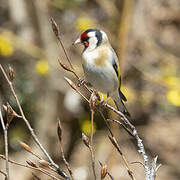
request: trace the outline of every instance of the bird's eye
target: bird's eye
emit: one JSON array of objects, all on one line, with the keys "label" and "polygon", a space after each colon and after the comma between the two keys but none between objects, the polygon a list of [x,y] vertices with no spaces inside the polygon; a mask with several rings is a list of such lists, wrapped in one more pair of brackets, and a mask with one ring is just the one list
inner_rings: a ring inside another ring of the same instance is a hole
[{"label": "bird's eye", "polygon": [[85,37],[81,38],[81,41],[84,42],[89,40],[89,37]]}]

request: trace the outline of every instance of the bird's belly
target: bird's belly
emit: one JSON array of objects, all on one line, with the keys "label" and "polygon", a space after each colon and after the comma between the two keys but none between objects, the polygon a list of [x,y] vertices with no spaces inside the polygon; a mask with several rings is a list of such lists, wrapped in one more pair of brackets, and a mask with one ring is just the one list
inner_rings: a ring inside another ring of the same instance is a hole
[{"label": "bird's belly", "polygon": [[107,66],[103,67],[99,67],[92,64],[87,64],[89,65],[83,65],[83,67],[86,79],[93,87],[94,89],[103,93],[111,93],[117,90],[118,88],[118,80],[115,74],[113,69],[111,69],[108,67]]}]

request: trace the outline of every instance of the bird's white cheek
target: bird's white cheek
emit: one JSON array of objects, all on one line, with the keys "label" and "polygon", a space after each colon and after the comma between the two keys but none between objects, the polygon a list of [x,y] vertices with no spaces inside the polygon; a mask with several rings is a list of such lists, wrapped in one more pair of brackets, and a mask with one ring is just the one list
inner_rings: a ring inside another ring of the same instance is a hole
[{"label": "bird's white cheek", "polygon": [[83,55],[82,55],[85,62],[86,63],[90,64],[93,63],[94,64],[93,60],[98,58],[98,53],[92,52],[94,53],[90,52],[84,52]]}]

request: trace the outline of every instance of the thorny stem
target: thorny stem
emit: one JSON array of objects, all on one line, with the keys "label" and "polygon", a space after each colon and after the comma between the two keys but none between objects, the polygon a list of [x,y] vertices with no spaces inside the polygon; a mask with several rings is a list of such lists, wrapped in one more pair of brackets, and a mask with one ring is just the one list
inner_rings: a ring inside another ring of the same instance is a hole
[{"label": "thorny stem", "polygon": [[10,179],[9,178],[9,170],[8,155],[8,128],[6,127],[5,126],[2,114],[1,107],[0,108],[0,118],[4,134],[5,149],[5,153],[6,165],[6,180]]},{"label": "thorny stem", "polygon": [[37,145],[39,146],[42,151],[46,156],[49,160],[52,165],[56,168],[61,175],[63,177],[68,180],[69,180],[69,178],[63,170],[56,164],[54,162],[47,152],[42,145],[38,139],[28,120],[26,118],[24,114],[23,110],[16,94],[12,83],[7,76],[1,64],[0,63],[0,68],[3,74],[3,75],[8,83],[10,87],[12,93],[15,99],[21,114],[22,118],[24,121],[32,136]]}]

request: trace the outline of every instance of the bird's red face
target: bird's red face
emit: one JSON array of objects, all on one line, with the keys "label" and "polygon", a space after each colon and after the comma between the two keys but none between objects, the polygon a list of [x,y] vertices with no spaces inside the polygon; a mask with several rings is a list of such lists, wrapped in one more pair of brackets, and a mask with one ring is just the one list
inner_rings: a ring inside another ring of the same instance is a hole
[{"label": "bird's red face", "polygon": [[84,32],[83,32],[80,37],[80,39],[81,43],[85,46],[86,49],[89,45],[89,40],[88,42],[89,38],[88,33]]},{"label": "bird's red face", "polygon": [[74,44],[78,44],[80,43],[84,45],[86,51],[87,48],[88,49],[92,49],[90,50],[94,49],[101,44],[102,40],[102,32],[100,30],[96,29],[89,29],[85,31],[79,36],[81,37],[77,39],[74,43]]}]

